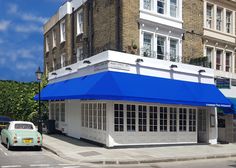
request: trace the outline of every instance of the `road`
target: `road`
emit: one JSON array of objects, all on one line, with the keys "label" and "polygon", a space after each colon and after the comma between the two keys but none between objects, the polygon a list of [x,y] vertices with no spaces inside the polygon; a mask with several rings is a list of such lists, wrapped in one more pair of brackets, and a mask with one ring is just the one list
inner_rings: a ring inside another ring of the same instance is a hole
[{"label": "road", "polygon": [[8,151],[4,145],[0,144],[0,168],[50,168],[88,168],[87,166],[70,163],[67,161],[63,160],[50,152],[49,152],[45,150],[39,151],[35,151],[31,149],[17,149],[12,151]]},{"label": "road", "polygon": [[225,158],[223,159],[216,159],[198,160],[192,161],[174,162],[160,163],[152,164],[134,165],[130,165],[112,166],[105,166],[101,168],[236,168],[236,158]]},{"label": "road", "polygon": [[[71,163],[58,157],[50,152],[45,150],[39,151],[34,151],[30,149],[19,149],[11,151],[8,151],[4,145],[0,144],[0,168],[89,168],[88,166],[84,165]],[[89,167],[110,168],[236,168],[236,158],[226,158],[222,159],[216,159],[200,160],[190,161],[178,162],[156,163],[149,164],[129,165],[108,165],[104,166],[100,165],[94,165]]]}]

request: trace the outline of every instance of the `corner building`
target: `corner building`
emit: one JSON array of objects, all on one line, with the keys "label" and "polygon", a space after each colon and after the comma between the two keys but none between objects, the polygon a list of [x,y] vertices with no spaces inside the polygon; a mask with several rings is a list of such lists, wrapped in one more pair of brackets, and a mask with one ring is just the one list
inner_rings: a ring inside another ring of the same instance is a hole
[{"label": "corner building", "polygon": [[184,35],[182,11],[182,0],[142,0],[138,1],[128,0],[106,0],[102,1],[96,0],[73,0],[67,2],[60,7],[58,11],[44,26],[45,52],[44,58],[46,71],[48,75],[49,83],[42,91],[42,100],[50,101],[49,118],[56,120],[56,128],[71,137],[86,139],[103,144],[108,147],[132,145],[175,144],[198,143],[202,142],[216,144],[218,135],[216,106],[225,109],[231,108],[231,103],[214,85],[214,69],[186,64],[182,52]]}]

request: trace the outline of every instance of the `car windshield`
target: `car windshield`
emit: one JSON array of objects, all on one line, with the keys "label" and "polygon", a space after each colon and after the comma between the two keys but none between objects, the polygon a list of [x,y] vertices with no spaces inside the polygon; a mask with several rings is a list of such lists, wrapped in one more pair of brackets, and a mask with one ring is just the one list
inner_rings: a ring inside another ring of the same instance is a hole
[{"label": "car windshield", "polygon": [[33,125],[31,124],[15,124],[15,129],[26,129],[33,130]]}]

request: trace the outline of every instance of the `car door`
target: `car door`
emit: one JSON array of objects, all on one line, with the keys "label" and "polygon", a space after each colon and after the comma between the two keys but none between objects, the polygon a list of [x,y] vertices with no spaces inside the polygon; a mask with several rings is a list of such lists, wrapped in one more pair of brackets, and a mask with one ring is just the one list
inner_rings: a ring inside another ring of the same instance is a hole
[{"label": "car door", "polygon": [[3,130],[2,129],[1,135],[3,143],[5,143],[6,145],[7,140],[6,142],[8,129],[9,128],[9,124],[7,124]]}]

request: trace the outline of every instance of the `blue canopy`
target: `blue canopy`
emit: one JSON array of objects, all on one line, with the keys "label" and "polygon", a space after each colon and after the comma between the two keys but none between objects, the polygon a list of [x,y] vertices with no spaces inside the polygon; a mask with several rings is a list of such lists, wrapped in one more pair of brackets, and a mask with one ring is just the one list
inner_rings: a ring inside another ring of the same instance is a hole
[{"label": "blue canopy", "polygon": [[236,114],[236,98],[228,98],[232,105],[231,108],[223,108],[224,113],[227,114]]},{"label": "blue canopy", "polygon": [[[145,102],[149,102],[153,103],[185,105],[198,106],[231,107],[231,102],[217,89],[215,85],[210,84],[206,84],[191,82],[155,77],[133,74],[117,72],[108,71],[95,74],[77,78],[64,81],[47,85],[41,92],[41,100],[62,100],[69,99],[92,100],[113,100]],[[38,96],[34,97],[37,101]]]}]

